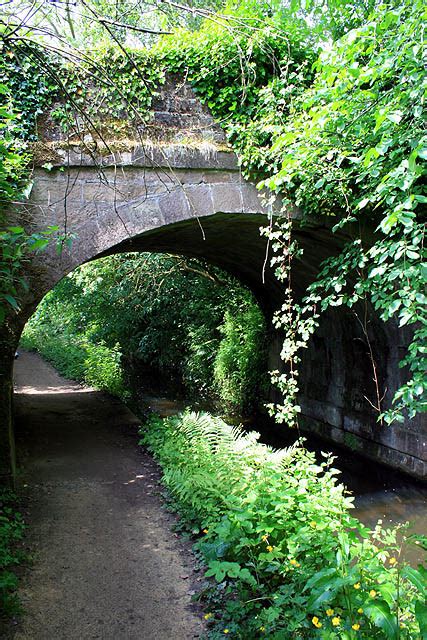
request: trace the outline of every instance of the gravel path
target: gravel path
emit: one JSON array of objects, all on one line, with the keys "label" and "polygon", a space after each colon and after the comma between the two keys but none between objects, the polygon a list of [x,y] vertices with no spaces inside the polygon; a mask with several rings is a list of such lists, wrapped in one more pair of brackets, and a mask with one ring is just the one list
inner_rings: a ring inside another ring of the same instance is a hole
[{"label": "gravel path", "polygon": [[36,354],[22,353],[15,365],[17,430],[24,470],[20,483],[28,499],[29,544],[34,554],[34,565],[23,578],[20,594],[26,614],[11,636],[16,640],[184,640],[199,637],[203,629],[200,613],[190,601],[196,578],[189,550],[171,530],[175,518],[163,510],[158,488],[159,470],[150,457],[137,449],[135,432],[138,419],[117,400],[105,394],[64,379]]}]

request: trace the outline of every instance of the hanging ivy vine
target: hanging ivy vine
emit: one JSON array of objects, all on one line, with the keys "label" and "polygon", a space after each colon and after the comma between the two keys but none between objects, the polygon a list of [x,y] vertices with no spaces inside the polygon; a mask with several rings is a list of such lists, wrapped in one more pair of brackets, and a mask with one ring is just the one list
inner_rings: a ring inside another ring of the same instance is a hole
[{"label": "hanging ivy vine", "polygon": [[[353,237],[338,255],[327,260],[301,305],[287,305],[285,314],[277,313],[276,322],[286,333],[283,356],[290,365],[290,372],[279,376],[278,381],[288,395],[285,405],[279,409],[280,417],[293,416],[289,401],[298,391],[294,372],[300,347],[304,347],[318,323],[319,313],[330,307],[344,305],[355,310],[360,303],[370,303],[385,322],[393,317],[400,327],[413,324],[414,329],[409,351],[400,364],[410,369],[409,380],[395,393],[392,410],[383,411],[382,394],[378,388],[376,406],[380,419],[389,423],[426,410],[425,384],[427,323],[425,286],[427,273],[424,248],[426,191],[425,186],[425,161],[427,157],[427,139],[425,131],[426,49],[424,30],[426,11],[421,1],[399,4],[382,4],[366,24],[350,32],[335,44],[331,51],[322,55],[316,64],[317,73],[314,83],[296,102],[282,132],[276,137],[271,152],[282,165],[264,184],[274,191],[286,194],[288,201],[299,205],[307,217],[314,212],[335,218],[334,231],[347,227]],[[276,239],[275,248],[279,258],[278,268],[283,277],[288,276],[290,267],[281,243]],[[369,241],[359,231],[364,228],[374,229],[374,237]],[[289,235],[289,227],[278,236]]]}]

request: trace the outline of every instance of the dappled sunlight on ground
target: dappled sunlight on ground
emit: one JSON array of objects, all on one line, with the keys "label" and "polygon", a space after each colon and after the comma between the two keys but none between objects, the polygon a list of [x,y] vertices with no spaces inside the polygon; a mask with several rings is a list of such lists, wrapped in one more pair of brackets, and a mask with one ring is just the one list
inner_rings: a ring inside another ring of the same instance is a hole
[{"label": "dappled sunlight on ground", "polygon": [[16,386],[14,389],[15,394],[20,394],[27,395],[25,394],[36,395],[56,394],[65,393],[87,393],[96,392],[96,390],[90,387],[82,387],[78,385],[74,386],[48,386],[27,385],[23,386]]}]

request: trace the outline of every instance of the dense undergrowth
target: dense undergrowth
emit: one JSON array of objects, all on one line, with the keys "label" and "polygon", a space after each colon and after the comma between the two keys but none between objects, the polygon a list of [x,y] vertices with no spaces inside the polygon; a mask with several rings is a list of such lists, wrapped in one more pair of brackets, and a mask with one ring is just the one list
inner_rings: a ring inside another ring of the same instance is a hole
[{"label": "dense undergrowth", "polygon": [[[24,347],[38,350],[59,369],[61,373],[123,397],[128,396],[127,378],[148,367],[148,375],[154,378],[153,387],[163,388],[172,382],[193,403],[208,401],[223,414],[248,414],[259,404],[265,367],[265,321],[252,295],[235,280],[220,270],[206,265],[199,261],[152,254],[128,254],[103,259],[85,266],[64,279],[47,295],[26,327],[22,341]],[[131,360],[133,370],[124,370]]]},{"label": "dense undergrowth", "polygon": [[141,430],[142,442],[153,454],[163,468],[163,481],[186,528],[198,537],[195,547],[207,569],[206,576],[211,578],[201,596],[207,608],[205,618],[210,626],[209,638],[229,637],[250,640],[265,638],[272,640],[310,639],[347,640],[415,640],[427,637],[427,572],[421,565],[417,570],[407,566],[401,559],[403,531],[376,527],[372,532],[351,515],[352,499],[338,482],[332,459],[326,456],[321,464],[300,444],[278,452],[257,441],[257,434],[243,431],[207,414],[184,413],[164,420],[153,416]]},{"label": "dense undergrowth", "polygon": [[14,569],[24,560],[23,555],[18,546],[19,541],[22,539],[24,527],[22,517],[16,509],[16,496],[10,491],[6,489],[0,489],[0,632],[2,623],[11,616],[20,612],[20,605],[16,593],[18,582]]}]

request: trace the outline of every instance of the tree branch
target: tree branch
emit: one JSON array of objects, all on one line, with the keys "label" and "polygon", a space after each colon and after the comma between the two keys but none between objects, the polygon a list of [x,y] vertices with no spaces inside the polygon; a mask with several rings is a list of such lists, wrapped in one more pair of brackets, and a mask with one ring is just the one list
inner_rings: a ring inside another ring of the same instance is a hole
[{"label": "tree branch", "polygon": [[124,28],[143,33],[158,35],[170,35],[173,33],[169,31],[164,31],[154,30],[146,28],[134,26],[129,24],[118,22],[118,21],[102,17],[98,18],[99,23],[104,24],[108,24],[119,27]]}]

